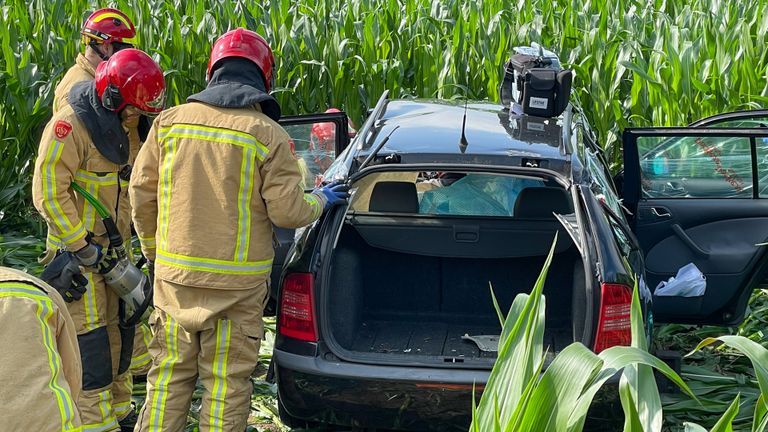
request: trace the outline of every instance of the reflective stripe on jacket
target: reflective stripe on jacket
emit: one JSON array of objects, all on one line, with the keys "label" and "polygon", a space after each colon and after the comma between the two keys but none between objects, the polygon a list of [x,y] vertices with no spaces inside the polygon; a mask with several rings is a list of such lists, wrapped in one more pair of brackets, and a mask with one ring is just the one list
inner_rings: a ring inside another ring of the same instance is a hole
[{"label": "reflective stripe on jacket", "polygon": [[[56,249],[63,247],[75,251],[85,246],[87,230],[93,232],[100,243],[106,247],[108,240],[105,235],[105,228],[93,206],[82,197],[74,192],[70,185],[73,180],[97,198],[117,221],[119,230],[126,240],[130,238],[128,194],[128,182],[124,180],[118,182],[120,166],[111,162],[101,155],[91,142],[89,134],[68,104],[54,115],[43,132],[35,165],[32,188],[34,205],[46,220],[48,227],[48,247]],[[138,147],[138,133],[131,133],[132,140],[131,147]],[[115,212],[117,206],[122,216],[116,219]]]},{"label": "reflective stripe on jacket", "polygon": [[178,284],[208,288],[241,289],[254,287],[268,279],[274,254],[272,224],[288,228],[304,226],[311,223],[321,215],[325,200],[322,196],[304,193],[298,165],[291,152],[287,133],[257,108],[234,109],[220,108],[192,102],[164,111],[156,120],[134,166],[130,188],[134,222],[145,256],[156,261],[155,276]]},{"label": "reflective stripe on jacket", "polygon": [[38,279],[17,270],[0,267],[0,325],[2,329],[0,341],[6,348],[0,351],[0,389],[0,403],[3,408],[0,412],[0,422],[3,430],[46,431],[82,431],[79,412],[75,402],[82,386],[82,368],[75,327],[62,298],[55,290]]}]

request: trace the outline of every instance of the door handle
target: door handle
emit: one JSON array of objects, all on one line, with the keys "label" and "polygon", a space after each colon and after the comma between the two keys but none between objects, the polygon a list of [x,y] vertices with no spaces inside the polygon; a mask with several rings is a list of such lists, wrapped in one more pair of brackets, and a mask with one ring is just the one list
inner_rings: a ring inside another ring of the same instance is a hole
[{"label": "door handle", "polygon": [[687,234],[682,228],[679,224],[675,223],[671,227],[675,234],[697,255],[702,258],[709,258],[710,252],[703,249],[689,236]]},{"label": "door handle", "polygon": [[658,218],[670,218],[671,214],[668,209],[667,209],[663,207],[652,207],[651,209],[651,213]]},{"label": "door handle", "polygon": [[479,226],[454,226],[453,229],[454,240],[457,242],[470,243],[476,243],[479,239]]}]

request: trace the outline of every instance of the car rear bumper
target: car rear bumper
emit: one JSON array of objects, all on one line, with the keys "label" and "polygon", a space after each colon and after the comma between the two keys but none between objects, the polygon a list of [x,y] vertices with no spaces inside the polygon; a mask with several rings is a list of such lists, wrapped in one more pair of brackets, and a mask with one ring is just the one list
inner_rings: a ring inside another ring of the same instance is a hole
[{"label": "car rear bumper", "polygon": [[341,425],[404,430],[467,431],[471,417],[473,384],[477,390],[477,402],[490,371],[479,370],[369,365],[325,360],[321,358],[298,355],[275,349],[273,359],[280,401],[284,408],[291,416],[301,419]]}]

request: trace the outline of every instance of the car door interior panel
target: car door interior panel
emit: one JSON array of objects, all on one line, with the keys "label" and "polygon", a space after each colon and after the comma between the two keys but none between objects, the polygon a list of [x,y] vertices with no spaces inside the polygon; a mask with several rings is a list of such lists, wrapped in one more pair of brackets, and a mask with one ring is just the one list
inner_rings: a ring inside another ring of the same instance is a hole
[{"label": "car door interior panel", "polygon": [[760,199],[761,179],[766,169],[754,158],[765,145],[766,130],[742,129],[655,128],[651,129],[627,129],[624,135],[625,159],[624,198],[633,218],[634,230],[645,256],[646,282],[652,291],[663,281],[675,276],[679,268],[693,262],[706,277],[706,291],[701,297],[654,296],[653,312],[655,321],[706,324],[735,324],[743,318],[750,293],[764,279],[766,255],[764,246],[757,246],[768,238],[768,200]]}]

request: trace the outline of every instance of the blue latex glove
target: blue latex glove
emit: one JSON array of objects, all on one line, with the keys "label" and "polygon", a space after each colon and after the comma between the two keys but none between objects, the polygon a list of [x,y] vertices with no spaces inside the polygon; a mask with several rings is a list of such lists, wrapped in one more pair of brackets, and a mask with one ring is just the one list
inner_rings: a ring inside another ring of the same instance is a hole
[{"label": "blue latex glove", "polygon": [[326,211],[336,205],[344,204],[349,197],[349,187],[347,184],[340,181],[335,181],[324,186],[315,189],[313,192],[317,194],[322,194],[326,200],[324,211]]}]

